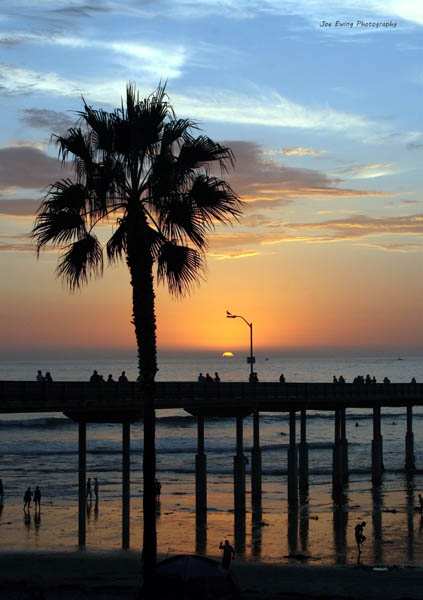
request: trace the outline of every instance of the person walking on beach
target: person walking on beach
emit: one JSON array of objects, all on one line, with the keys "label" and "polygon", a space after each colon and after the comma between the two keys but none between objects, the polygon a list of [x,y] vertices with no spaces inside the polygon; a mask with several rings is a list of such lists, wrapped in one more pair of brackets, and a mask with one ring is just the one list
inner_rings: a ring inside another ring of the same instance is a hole
[{"label": "person walking on beach", "polygon": [[224,543],[220,542],[219,549],[223,551],[221,567],[226,571],[230,570],[231,562],[235,557],[235,553],[234,548],[230,545],[228,540],[226,538]]},{"label": "person walking on beach", "polygon": [[91,478],[89,478],[87,479],[86,488],[86,496],[87,502],[91,503],[92,501],[92,491],[91,482]]},{"label": "person walking on beach", "polygon": [[358,552],[358,562],[360,559],[362,548],[362,547],[366,539],[366,537],[364,534],[364,529],[367,523],[363,521],[355,526],[355,538],[357,546]]},{"label": "person walking on beach", "polygon": [[98,505],[99,499],[99,486],[97,477],[94,478],[94,483],[93,487],[95,500],[96,505]]},{"label": "person walking on beach", "polygon": [[24,507],[23,507],[25,512],[30,510],[33,494],[31,490],[31,486],[30,488],[29,486],[25,492],[23,500],[24,502]]},{"label": "person walking on beach", "polygon": [[41,491],[38,485],[37,485],[34,491],[33,497],[34,501],[34,505],[36,512],[38,508],[38,512],[40,510],[41,500]]}]

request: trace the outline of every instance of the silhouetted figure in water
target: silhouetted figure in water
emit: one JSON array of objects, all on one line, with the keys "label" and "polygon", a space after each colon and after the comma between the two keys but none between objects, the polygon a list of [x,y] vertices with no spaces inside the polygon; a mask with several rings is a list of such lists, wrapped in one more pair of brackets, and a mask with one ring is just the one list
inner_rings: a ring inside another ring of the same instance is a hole
[{"label": "silhouetted figure in water", "polygon": [[95,504],[98,505],[99,499],[99,486],[97,477],[95,477],[94,480],[93,488],[95,501]]},{"label": "silhouetted figure in water", "polygon": [[359,424],[356,420],[355,425],[355,427],[359,427]]},{"label": "silhouetted figure in water", "polygon": [[155,479],[155,493],[156,501],[160,502],[161,490],[161,484],[159,480],[157,479]]},{"label": "silhouetted figure in water", "polygon": [[47,383],[52,383],[53,381],[52,377],[50,373],[51,372],[46,372],[44,380]]},{"label": "silhouetted figure in water", "polygon": [[36,512],[38,508],[38,512],[40,510],[41,500],[41,491],[38,485],[37,485],[34,491],[33,497],[34,501],[34,505]]},{"label": "silhouetted figure in water", "polygon": [[4,496],[4,488],[3,483],[1,478],[0,480],[0,506],[4,505],[3,504]]},{"label": "silhouetted figure in water", "polygon": [[217,371],[216,373],[215,371],[214,376],[214,382],[216,383],[220,383],[221,379],[220,381],[220,377]]},{"label": "silhouetted figure in water", "polygon": [[227,539],[223,542],[225,543],[220,542],[219,547],[220,550],[223,550],[222,561],[221,565],[224,570],[229,570],[231,565],[231,561],[235,558],[235,553],[234,548],[230,545]]},{"label": "silhouetted figure in water", "polygon": [[118,380],[118,381],[120,384],[124,384],[128,383],[128,379],[125,371],[122,371],[122,372]]},{"label": "silhouetted figure in water", "polygon": [[24,510],[25,512],[29,510],[31,506],[31,502],[32,500],[33,494],[30,487],[29,486],[25,492],[23,500],[24,502]]},{"label": "silhouetted figure in water", "polygon": [[91,503],[92,501],[92,491],[91,482],[91,478],[89,478],[87,479],[86,488],[86,498],[87,502]]},{"label": "silhouetted figure in water", "polygon": [[364,529],[367,523],[363,521],[355,526],[355,538],[357,546],[358,552],[358,557],[357,562],[359,562],[361,557],[362,547],[366,539],[366,537],[364,534]]},{"label": "silhouetted figure in water", "polygon": [[210,383],[213,382],[213,379],[209,373],[207,373],[206,376],[206,382]]},{"label": "silhouetted figure in water", "polygon": [[279,382],[283,384],[283,383],[287,382],[285,380],[285,377],[283,373],[282,372],[279,378]]},{"label": "silhouetted figure in water", "polygon": [[90,378],[90,382],[94,384],[97,384],[101,382],[102,378],[98,373],[98,371],[94,369],[93,373]]},{"label": "silhouetted figure in water", "polygon": [[44,382],[44,377],[41,370],[38,370],[37,372],[36,381],[41,383]]},{"label": "silhouetted figure in water", "polygon": [[113,375],[111,374],[109,374],[107,379],[107,383],[115,383],[114,378],[113,380]]}]

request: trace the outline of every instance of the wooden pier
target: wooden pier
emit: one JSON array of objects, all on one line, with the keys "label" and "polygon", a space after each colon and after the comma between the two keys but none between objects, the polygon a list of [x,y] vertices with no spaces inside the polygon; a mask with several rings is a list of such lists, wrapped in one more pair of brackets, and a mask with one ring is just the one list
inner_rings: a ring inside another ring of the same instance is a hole
[{"label": "wooden pier", "polygon": [[[246,514],[246,463],[243,434],[244,418],[253,414],[253,445],[251,453],[251,500],[253,520],[253,543],[261,543],[254,533],[259,531],[262,515],[262,467],[260,441],[260,412],[287,413],[289,417],[289,430],[287,492],[289,512],[289,532],[290,546],[296,546],[298,529],[298,505],[305,504],[308,494],[309,471],[308,467],[307,410],[332,411],[334,415],[334,428],[332,486],[334,505],[342,505],[345,486],[348,481],[348,442],[346,432],[346,411],[350,408],[366,408],[372,410],[373,427],[371,475],[376,499],[383,476],[383,441],[380,416],[384,407],[403,407],[406,415],[404,470],[410,478],[416,470],[414,450],[413,419],[413,406],[423,406],[423,384],[281,383],[227,383],[157,382],[156,389],[155,409],[182,409],[197,418],[197,451],[195,459],[197,551],[204,551],[206,544],[207,522],[207,458],[205,440],[207,417],[234,417],[236,425],[235,454],[233,460],[234,494],[234,533],[236,547],[241,553],[245,544]],[[86,541],[86,452],[88,423],[122,423],[122,549],[130,548],[130,425],[143,418],[143,404],[141,388],[137,383],[118,384],[114,383],[62,382],[44,383],[20,381],[1,381],[0,386],[0,414],[15,413],[61,412],[78,424],[79,432],[79,502],[79,546],[84,549]],[[307,538],[308,525],[304,521],[305,510],[301,510],[300,537],[303,541]],[[299,416],[300,440],[297,444],[297,412]]]}]

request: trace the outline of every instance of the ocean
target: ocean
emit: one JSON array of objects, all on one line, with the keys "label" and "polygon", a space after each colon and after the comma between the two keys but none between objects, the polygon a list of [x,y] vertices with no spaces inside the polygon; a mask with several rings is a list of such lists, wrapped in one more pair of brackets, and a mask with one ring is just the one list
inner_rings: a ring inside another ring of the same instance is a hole
[{"label": "ocean", "polygon": [[[75,549],[77,520],[77,426],[62,415],[53,413],[42,415],[3,415],[0,420],[0,473],[5,489],[4,506],[0,516],[0,549]],[[162,485],[162,498],[158,523],[160,552],[171,552],[195,546],[194,507],[194,466],[196,447],[196,424],[193,418],[180,409],[157,412],[157,472]],[[377,510],[385,513],[384,524],[390,539],[382,545],[385,562],[423,564],[423,549],[413,527],[413,551],[411,560],[409,549],[409,520],[398,517],[412,510],[414,523],[414,497],[423,487],[423,475],[416,474],[412,490],[404,477],[405,411],[397,408],[382,410],[382,429],[386,471]],[[261,381],[275,381],[283,371],[286,381],[328,382],[342,374],[348,382],[357,375],[371,374],[380,382],[386,375],[393,382],[423,381],[423,359],[417,356],[316,357],[292,358],[270,354],[258,357],[256,368]],[[333,505],[330,495],[334,417],[332,413],[309,411],[307,436],[310,444],[310,497],[308,509],[307,552],[312,560],[327,564],[338,563],[340,553],[332,522]],[[286,480],[288,425],[286,414],[265,413],[261,417],[261,440],[263,455],[263,488],[264,524],[258,559],[283,562],[290,553],[286,533]],[[118,549],[120,537],[121,460],[121,425],[93,424],[88,426],[88,475],[98,478],[100,486],[100,513],[88,528],[88,548],[99,550]],[[209,418],[206,422],[206,442],[209,500],[208,553],[214,555],[221,536],[233,537],[233,495],[232,476],[235,447],[235,419]],[[373,523],[375,509],[370,477],[372,424],[370,411],[351,409],[347,415],[347,435],[349,443],[350,477],[348,504],[352,531],[355,518],[367,518]],[[131,380],[136,378],[136,361],[107,359],[92,361],[58,360],[3,362],[0,366],[0,380],[34,380],[38,369],[50,371],[54,380],[88,380],[94,367],[106,377],[111,372],[116,379],[124,369]],[[249,369],[243,356],[228,358],[209,354],[161,355],[158,380],[188,381],[197,379],[198,374],[218,371],[222,381],[246,381]],[[133,424],[131,444],[132,548],[140,547],[141,507],[142,423]],[[22,522],[21,500],[27,485],[42,487],[44,514],[42,526],[30,528]],[[416,464],[423,469],[423,409],[416,409],[414,421]],[[252,421],[248,417],[245,421],[245,452],[248,458],[252,441]],[[249,530],[245,553],[246,558],[257,559],[257,547]],[[354,543],[347,535],[353,556]],[[375,563],[374,551],[368,561]]]}]

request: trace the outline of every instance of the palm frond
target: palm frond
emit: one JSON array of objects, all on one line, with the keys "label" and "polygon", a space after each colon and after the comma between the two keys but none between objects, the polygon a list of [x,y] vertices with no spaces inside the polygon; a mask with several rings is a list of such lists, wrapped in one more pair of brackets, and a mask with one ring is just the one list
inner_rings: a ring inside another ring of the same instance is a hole
[{"label": "palm frond", "polygon": [[202,256],[197,250],[168,241],[162,245],[158,258],[157,274],[160,282],[166,281],[168,285],[169,290],[172,294],[181,296],[187,293],[195,282],[198,281],[200,273],[203,267],[203,261]]},{"label": "palm frond", "polygon": [[35,224],[32,231],[32,237],[36,240],[38,253],[41,248],[49,243],[55,246],[63,244],[80,237],[85,233],[85,224],[83,219],[80,214],[66,211],[54,212],[46,211],[48,212],[42,212],[37,216]]},{"label": "palm frond", "polygon": [[215,221],[222,223],[228,224],[237,219],[241,215],[243,203],[229,185],[223,180],[203,174],[198,174],[194,180],[189,194],[190,198],[195,204],[203,220],[210,225]]},{"label": "palm frond", "polygon": [[200,136],[194,139],[186,141],[182,144],[178,158],[178,168],[180,172],[207,167],[212,163],[218,163],[222,172],[227,172],[230,166],[234,166],[234,156],[231,149],[215,142],[206,136]]},{"label": "palm frond", "polygon": [[71,210],[79,213],[85,209],[87,198],[87,189],[80,183],[74,183],[71,179],[67,178],[56,182],[50,186],[40,208],[40,212],[50,211],[51,212],[57,212],[63,210]]},{"label": "palm frond", "polygon": [[106,251],[109,262],[112,263],[118,262],[123,256],[126,252],[127,245],[126,234],[127,236],[125,219],[120,219],[119,225],[110,238],[107,243],[106,247]]},{"label": "palm frond", "polygon": [[87,233],[83,238],[73,243],[67,251],[60,257],[57,268],[57,275],[65,281],[71,291],[75,290],[86,284],[91,277],[101,275],[103,270],[103,255],[101,246],[97,238],[93,235]]},{"label": "palm frond", "polygon": [[168,239],[175,239],[183,243],[188,239],[200,249],[205,247],[206,243],[205,236],[207,229],[207,223],[188,194],[179,194],[176,192],[164,199],[157,211],[159,215],[159,225],[161,230]]}]

